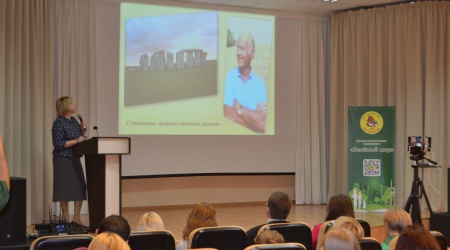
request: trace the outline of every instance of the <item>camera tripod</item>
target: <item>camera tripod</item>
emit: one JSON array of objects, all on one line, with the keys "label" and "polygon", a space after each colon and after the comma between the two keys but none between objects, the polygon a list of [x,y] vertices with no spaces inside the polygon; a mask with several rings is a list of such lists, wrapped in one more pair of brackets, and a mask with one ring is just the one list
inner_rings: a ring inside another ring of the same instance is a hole
[{"label": "camera tripod", "polygon": [[423,226],[422,221],[421,214],[420,205],[419,201],[422,196],[424,196],[431,216],[432,212],[431,206],[426,193],[423,183],[420,179],[418,175],[418,168],[423,168],[438,167],[435,165],[431,165],[424,163],[419,164],[416,159],[413,165],[410,166],[414,169],[414,178],[410,195],[405,205],[404,210],[411,214],[411,217],[413,224],[418,224]]}]

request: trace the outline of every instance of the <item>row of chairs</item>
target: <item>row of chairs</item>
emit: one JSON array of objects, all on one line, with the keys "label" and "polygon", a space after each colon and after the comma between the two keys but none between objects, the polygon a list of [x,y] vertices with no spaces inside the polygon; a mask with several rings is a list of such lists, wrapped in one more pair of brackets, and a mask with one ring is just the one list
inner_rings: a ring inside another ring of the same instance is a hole
[{"label": "row of chairs", "polygon": [[[282,234],[286,241],[292,244],[258,245],[246,246],[246,233],[243,228],[235,226],[227,227],[216,227],[200,228],[193,231],[188,238],[188,245],[190,249],[195,249],[206,248],[224,250],[232,250],[285,249],[299,249],[312,250],[311,233],[309,226],[303,223],[281,223],[277,224],[267,224],[259,230],[275,230]],[[167,250],[175,250],[175,237],[170,231],[162,231],[137,231],[132,233],[128,242],[132,250],[148,249]],[[30,250],[63,250],[68,249],[72,250],[77,247],[88,246],[93,237],[90,235],[68,235],[70,236],[58,237],[50,236],[36,239],[32,244]],[[381,245],[373,238],[365,237],[359,240],[362,250],[381,250]],[[446,238],[437,232],[433,232],[443,249],[446,250]]]},{"label": "row of chairs", "polygon": [[[243,228],[235,226],[229,227],[216,227],[200,228],[193,231],[188,238],[188,247],[192,249],[204,248],[208,247],[223,250],[243,250],[247,248],[247,235]],[[147,249],[170,250],[175,249],[175,240],[173,234],[168,231],[151,231],[149,232],[140,231],[131,233],[129,244],[132,250]],[[289,245],[289,248],[296,248],[300,247],[308,250],[312,250],[312,239],[310,227],[304,223],[278,223],[274,224],[268,224],[262,227],[259,232],[266,230],[275,230],[282,234],[286,242],[292,242],[299,243],[299,245]],[[37,245],[47,245],[49,246],[59,244],[64,239],[56,239],[60,242],[45,242],[40,238],[32,244]],[[78,238],[69,239],[69,243],[73,245],[77,241],[83,237],[78,235]],[[256,246],[250,249],[266,249],[273,246]],[[43,250],[41,249],[51,250],[52,248],[36,247],[31,250]],[[87,242],[82,242],[85,246]],[[87,241],[90,239],[83,239]]]},{"label": "row of chairs", "polygon": [[[280,223],[278,224],[269,224],[264,226],[259,230],[275,230],[282,234],[286,241],[292,244],[258,245],[247,246],[247,236],[245,231],[242,227],[236,226],[208,227],[199,228],[191,232],[188,239],[188,246],[190,249],[213,248],[211,249],[227,250],[274,249],[298,249],[311,250],[312,246],[311,233],[311,229],[307,224],[301,223]],[[167,231],[152,232],[133,232],[129,240],[129,244],[132,250],[148,249],[169,250],[175,249],[175,241],[173,235]],[[151,234],[159,234],[158,240]],[[149,249],[149,242],[152,242],[152,247]]]},{"label": "row of chairs", "polygon": [[[297,243],[269,244],[257,244],[250,246],[246,246],[246,233],[242,227],[208,227],[206,228],[200,228],[192,232],[188,240],[189,249],[228,250],[283,250],[294,249],[309,250],[303,244]],[[140,231],[132,232],[128,242],[132,250],[139,250],[143,249],[150,250],[175,250],[176,248],[174,235],[169,231],[163,230],[159,231]],[[79,247],[87,247],[95,236],[84,234],[78,235],[44,236],[37,239],[30,245],[30,250],[72,250]]]}]

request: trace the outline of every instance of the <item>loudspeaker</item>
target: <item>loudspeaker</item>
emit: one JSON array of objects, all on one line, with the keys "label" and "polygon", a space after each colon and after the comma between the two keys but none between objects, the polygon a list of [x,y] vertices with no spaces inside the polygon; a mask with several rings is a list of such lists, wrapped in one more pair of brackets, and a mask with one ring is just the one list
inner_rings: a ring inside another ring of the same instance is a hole
[{"label": "loudspeaker", "polygon": [[26,178],[10,177],[10,199],[5,207],[0,213],[0,245],[8,245],[26,243]]}]

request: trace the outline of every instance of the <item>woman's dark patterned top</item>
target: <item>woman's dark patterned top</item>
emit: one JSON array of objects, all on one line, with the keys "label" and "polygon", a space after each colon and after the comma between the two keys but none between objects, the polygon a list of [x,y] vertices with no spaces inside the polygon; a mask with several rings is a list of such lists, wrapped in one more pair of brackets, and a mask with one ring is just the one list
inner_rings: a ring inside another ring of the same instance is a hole
[{"label": "woman's dark patterned top", "polygon": [[65,157],[70,158],[80,158],[82,155],[76,155],[72,154],[72,147],[65,148],[66,141],[73,140],[83,136],[83,132],[79,124],[76,119],[72,115],[69,120],[68,118],[58,116],[53,123],[52,130],[52,137],[54,149],[53,150],[53,155]]}]

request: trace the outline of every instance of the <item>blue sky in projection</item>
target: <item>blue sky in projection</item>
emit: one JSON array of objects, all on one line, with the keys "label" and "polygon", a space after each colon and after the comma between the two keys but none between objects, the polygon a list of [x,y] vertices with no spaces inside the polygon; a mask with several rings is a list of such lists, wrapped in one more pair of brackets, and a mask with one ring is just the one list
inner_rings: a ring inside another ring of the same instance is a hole
[{"label": "blue sky in projection", "polygon": [[204,12],[200,13],[175,15],[141,17],[137,18],[127,18],[125,28],[126,28],[125,39],[125,66],[134,66],[139,65],[139,57],[147,53],[149,57],[155,52],[162,50],[176,54],[176,52],[185,49],[203,49],[207,54],[207,60],[217,60],[217,42],[218,12]]}]

